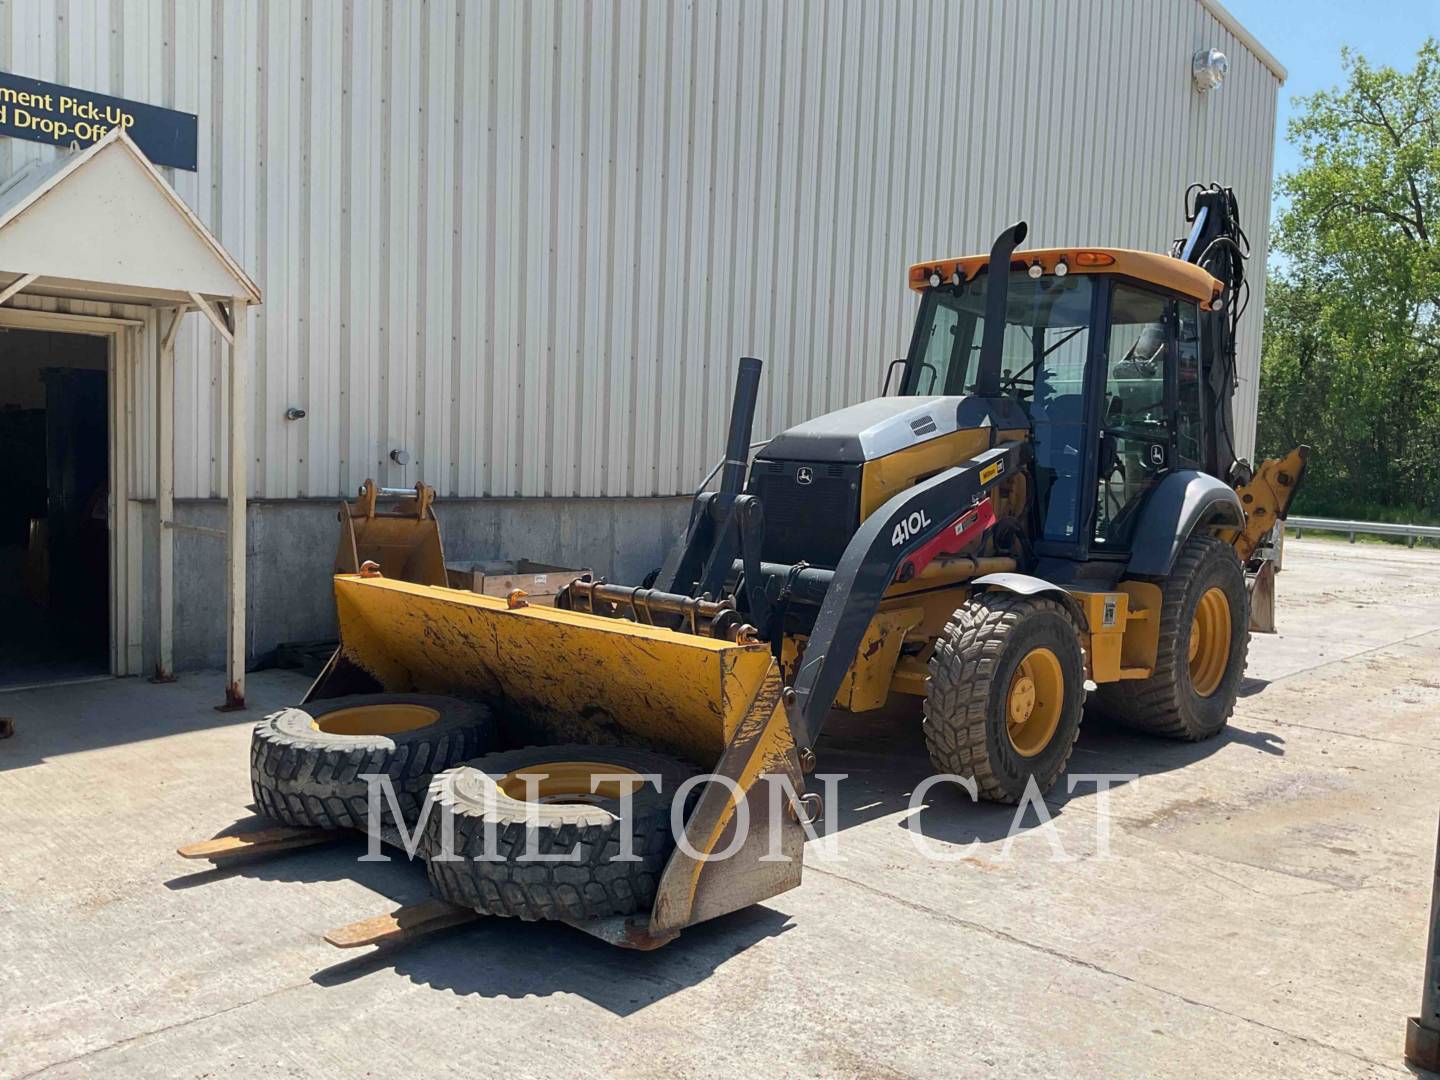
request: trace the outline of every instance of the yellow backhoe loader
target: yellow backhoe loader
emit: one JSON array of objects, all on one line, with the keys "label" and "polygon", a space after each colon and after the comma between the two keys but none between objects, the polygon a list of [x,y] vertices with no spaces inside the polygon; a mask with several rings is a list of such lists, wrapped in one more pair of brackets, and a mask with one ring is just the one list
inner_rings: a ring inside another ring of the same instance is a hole
[{"label": "yellow backhoe loader", "polygon": [[[870,710],[910,694],[936,770],[972,778],[981,797],[1010,802],[1055,783],[1070,756],[1086,704],[1138,729],[1189,740],[1215,736],[1231,716],[1247,657],[1251,582],[1269,582],[1266,543],[1305,471],[1306,447],[1253,470],[1236,456],[1231,416],[1236,328],[1244,303],[1244,239],[1232,193],[1214,185],[1187,192],[1188,235],[1168,254],[1101,248],[1020,249],[1027,226],[1006,228],[988,255],[932,260],[909,268],[920,306],[907,356],[893,363],[883,396],[784,430],[749,459],[760,361],[741,360],[719,488],[698,494],[685,533],[648,588],[579,579],[550,607],[399,580],[385,563],[334,579],[342,645],[299,711],[318,733],[338,707],[346,737],[370,741],[326,772],[305,766],[303,721],[256,737],[256,795],[271,815],[298,824],[340,823],[358,788],[332,800],[319,777],[350,779],[365,766],[433,778],[427,814],[413,785],[400,817],[425,816],[423,847],[437,895],[480,912],[573,921],[622,944],[650,948],[689,926],[798,885],[806,827],[818,810],[805,778],[825,751],[819,737],[831,709]],[[527,747],[473,757],[475,745]],[[627,821],[618,811],[628,787],[635,803]]]}]

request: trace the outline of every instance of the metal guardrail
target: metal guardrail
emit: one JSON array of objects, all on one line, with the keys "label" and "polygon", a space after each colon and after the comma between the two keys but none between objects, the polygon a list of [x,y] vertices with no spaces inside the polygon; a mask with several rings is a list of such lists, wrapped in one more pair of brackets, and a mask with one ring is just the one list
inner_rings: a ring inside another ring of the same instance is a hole
[{"label": "metal guardrail", "polygon": [[1285,520],[1286,527],[1294,532],[1297,538],[1301,538],[1305,529],[1347,534],[1352,544],[1357,534],[1406,537],[1411,547],[1421,538],[1440,540],[1440,526],[1432,526],[1304,517],[1291,515]]}]

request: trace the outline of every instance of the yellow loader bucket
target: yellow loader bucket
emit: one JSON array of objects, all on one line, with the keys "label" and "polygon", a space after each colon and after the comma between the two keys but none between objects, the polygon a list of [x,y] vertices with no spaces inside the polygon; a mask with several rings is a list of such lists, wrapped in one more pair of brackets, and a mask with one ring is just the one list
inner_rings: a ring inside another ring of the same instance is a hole
[{"label": "yellow loader bucket", "polygon": [[[448,693],[497,702],[511,731],[522,730],[526,741],[638,745],[686,758],[729,782],[707,784],[685,828],[690,847],[700,856],[730,847],[739,817],[749,817],[745,838],[728,859],[707,861],[676,851],[668,863],[648,925],[626,927],[624,935],[642,934],[646,946],[660,943],[684,926],[745,906],[799,884],[804,833],[796,807],[775,816],[770,807],[788,803],[771,795],[771,783],[787,779],[791,793],[805,791],[799,759],[781,695],[780,673],[766,644],[743,644],[571,610],[512,602],[501,598],[373,576],[340,575],[334,578],[341,646],[311,696],[349,692],[359,678],[389,692]],[[777,846],[783,860],[758,861]]]}]

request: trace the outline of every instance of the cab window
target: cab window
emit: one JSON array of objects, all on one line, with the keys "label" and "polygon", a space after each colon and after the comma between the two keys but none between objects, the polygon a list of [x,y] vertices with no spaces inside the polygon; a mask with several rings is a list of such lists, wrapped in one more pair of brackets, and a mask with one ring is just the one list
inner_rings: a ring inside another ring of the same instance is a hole
[{"label": "cab window", "polygon": [[909,364],[902,394],[925,396],[963,393],[972,354],[978,349],[978,340],[975,336],[978,321],[973,300],[967,303],[967,297],[939,290],[931,290],[924,297],[912,350],[913,362]]},{"label": "cab window", "polygon": [[1181,464],[1187,467],[1201,468],[1203,460],[1203,437],[1199,322],[1197,305],[1192,301],[1177,301],[1176,372],[1177,404],[1177,449]]},{"label": "cab window", "polygon": [[1116,282],[1111,295],[1111,313],[1107,336],[1106,375],[1102,399],[1098,494],[1094,536],[1096,550],[1127,551],[1135,527],[1139,505],[1170,466],[1172,427],[1168,402],[1168,373],[1172,366],[1176,301],[1142,289]]},{"label": "cab window", "polygon": [[[951,298],[938,295],[927,307],[927,317],[920,329],[920,363],[916,375],[916,387],[906,387],[907,392],[917,395],[930,395],[943,392],[950,379],[950,367],[954,363],[960,346],[959,340],[960,306]],[[963,368],[963,360],[957,365]]]},{"label": "cab window", "polygon": [[[1037,501],[1045,540],[1073,541],[1078,532],[1083,480],[1081,475],[1085,441],[1084,391],[1094,288],[1088,275],[1030,277],[1025,271],[1012,271],[1008,281],[1000,383],[1000,393],[1015,398],[1031,419],[1036,460]],[[924,292],[902,393],[912,395],[960,395],[974,392],[990,281],[986,273],[958,289],[935,287]]]}]

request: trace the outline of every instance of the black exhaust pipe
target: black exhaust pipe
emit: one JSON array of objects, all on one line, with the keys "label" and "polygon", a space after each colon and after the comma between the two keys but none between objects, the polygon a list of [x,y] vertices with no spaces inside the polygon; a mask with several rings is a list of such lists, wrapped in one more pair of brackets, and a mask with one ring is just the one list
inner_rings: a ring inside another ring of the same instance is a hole
[{"label": "black exhaust pipe", "polygon": [[976,384],[976,394],[981,397],[996,397],[1000,394],[1002,354],[1008,293],[1010,263],[1013,252],[1026,238],[1029,228],[1023,220],[1002,231],[993,244],[987,268],[987,289],[985,319]]},{"label": "black exhaust pipe", "polygon": [[738,495],[743,490],[751,440],[754,413],[756,408],[762,365],[761,359],[751,357],[741,357],[739,364],[731,413],[726,455],[719,490],[729,495]]}]

